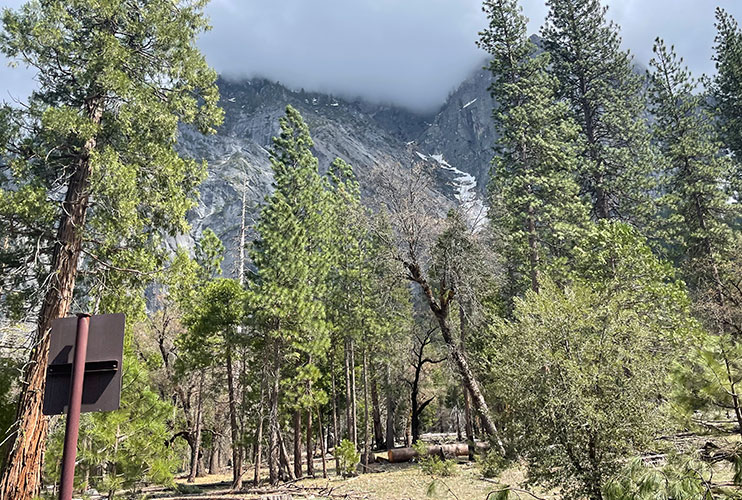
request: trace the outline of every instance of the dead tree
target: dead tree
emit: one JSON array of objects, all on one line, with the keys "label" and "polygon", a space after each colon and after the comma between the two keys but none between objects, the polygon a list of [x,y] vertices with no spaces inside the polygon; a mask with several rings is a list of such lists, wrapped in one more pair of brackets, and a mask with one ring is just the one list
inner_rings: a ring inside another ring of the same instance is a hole
[{"label": "dead tree", "polygon": [[380,189],[384,192],[386,202],[394,229],[398,251],[395,256],[402,264],[405,270],[405,278],[419,286],[424,300],[436,320],[453,362],[466,388],[471,396],[473,405],[480,416],[485,432],[494,438],[500,453],[505,453],[494,419],[466,356],[452,330],[451,307],[456,297],[454,285],[445,274],[441,275],[437,284],[431,284],[428,273],[430,265],[426,265],[430,257],[430,251],[432,244],[431,236],[440,233],[443,225],[442,218],[429,215],[442,212],[442,207],[438,205],[430,188],[430,182],[423,165],[414,165],[410,172],[399,172],[378,176]]},{"label": "dead tree", "polygon": [[423,333],[419,332],[414,335],[414,343],[411,354],[411,364],[414,370],[414,376],[412,380],[404,380],[410,387],[411,415],[411,426],[412,442],[418,442],[420,435],[420,418],[423,412],[426,408],[435,398],[435,396],[420,401],[419,397],[421,377],[426,364],[437,364],[446,360],[446,358],[434,359],[425,356],[425,349],[434,341],[434,334],[438,328],[434,327],[429,329]]}]

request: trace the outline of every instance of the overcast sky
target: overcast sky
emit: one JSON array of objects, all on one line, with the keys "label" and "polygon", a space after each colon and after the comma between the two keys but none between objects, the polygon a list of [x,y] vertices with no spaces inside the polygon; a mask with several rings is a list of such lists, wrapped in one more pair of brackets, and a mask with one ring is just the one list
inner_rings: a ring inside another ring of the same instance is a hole
[{"label": "overcast sky", "polygon": [[[486,55],[475,46],[477,34],[486,24],[479,0],[212,0],[208,8],[213,28],[198,41],[210,63],[223,75],[233,78],[260,76],[279,81],[291,87],[330,92],[340,95],[393,103],[420,110],[431,110],[440,105],[451,90],[483,61]],[[742,0],[608,0],[609,17],[621,25],[624,47],[631,50],[639,63],[646,64],[651,56],[652,42],[657,35],[674,45],[696,75],[714,72],[711,58],[714,35],[714,9],[719,4],[742,21]],[[20,68],[8,68],[3,59],[0,71],[0,99],[23,98],[31,87],[32,72]],[[546,12],[543,0],[524,0],[524,9],[530,20],[530,32],[538,32]],[[0,0],[0,6],[17,7],[23,0]]]}]

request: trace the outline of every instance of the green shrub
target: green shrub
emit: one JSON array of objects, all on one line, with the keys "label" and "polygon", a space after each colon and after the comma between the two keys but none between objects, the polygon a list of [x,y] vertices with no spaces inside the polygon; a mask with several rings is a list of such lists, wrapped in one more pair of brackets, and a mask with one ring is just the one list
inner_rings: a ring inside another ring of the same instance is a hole
[{"label": "green shrub", "polygon": [[336,453],[339,459],[340,465],[340,472],[343,477],[348,477],[356,474],[356,467],[360,460],[360,454],[356,449],[352,442],[344,438],[336,450]]},{"label": "green shrub", "polygon": [[493,450],[489,450],[480,463],[480,470],[483,477],[488,478],[493,478],[498,476],[507,466],[507,461],[497,452]]},{"label": "green shrub", "polygon": [[428,446],[420,441],[418,441],[413,444],[413,448],[419,454],[417,459],[422,471],[428,475],[442,477],[450,477],[456,475],[457,471],[456,466],[456,461],[447,459],[442,459],[439,457],[434,455],[432,456],[428,455]]}]

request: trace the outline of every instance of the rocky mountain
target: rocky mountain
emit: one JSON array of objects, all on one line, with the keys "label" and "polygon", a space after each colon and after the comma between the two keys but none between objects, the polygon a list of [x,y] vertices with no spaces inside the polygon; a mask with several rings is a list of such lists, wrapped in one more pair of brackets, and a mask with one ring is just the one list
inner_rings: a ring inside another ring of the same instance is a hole
[{"label": "rocky mountain", "polygon": [[[353,165],[367,203],[375,204],[377,176],[408,168],[416,163],[425,165],[435,181],[430,197],[442,213],[452,205],[464,205],[474,218],[480,219],[485,209],[482,201],[495,135],[492,119],[492,101],[487,90],[490,80],[489,72],[477,68],[449,97],[436,114],[422,115],[397,107],[345,99],[325,94],[291,90],[278,83],[260,79],[237,81],[220,80],[219,85],[226,119],[216,135],[204,137],[188,129],[182,129],[179,145],[183,154],[208,161],[208,178],[202,186],[199,206],[189,215],[195,235],[210,227],[221,238],[229,252],[222,267],[227,275],[234,272],[243,190],[248,202],[249,221],[258,217],[260,203],[271,190],[272,176],[268,151],[286,106],[290,104],[300,111],[310,128],[321,170],[325,171],[334,158],[339,157]],[[184,236],[171,244],[192,245],[190,237]]]}]

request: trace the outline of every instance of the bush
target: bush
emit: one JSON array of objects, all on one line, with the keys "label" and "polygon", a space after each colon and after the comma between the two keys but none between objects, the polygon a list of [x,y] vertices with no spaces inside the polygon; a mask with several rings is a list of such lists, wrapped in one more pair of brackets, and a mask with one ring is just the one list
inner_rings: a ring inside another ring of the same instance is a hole
[{"label": "bush", "polygon": [[483,459],[480,463],[480,470],[483,477],[488,478],[493,478],[498,476],[507,466],[507,461],[497,452],[493,450],[489,450]]},{"label": "bush", "polygon": [[356,449],[352,442],[344,438],[336,450],[336,451],[340,464],[340,472],[343,477],[348,477],[356,474],[356,467],[360,460],[360,454]]},{"label": "bush", "polygon": [[428,455],[428,446],[420,441],[415,442],[412,446],[418,454],[418,462],[420,465],[422,471],[428,475],[442,477],[450,477],[456,475],[457,471],[456,466],[456,461]]}]

